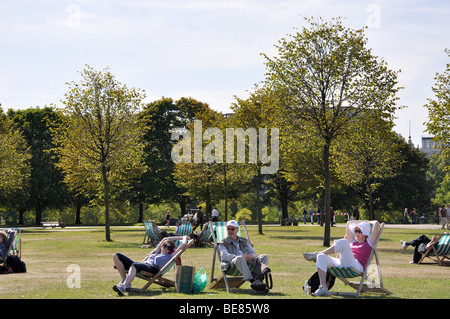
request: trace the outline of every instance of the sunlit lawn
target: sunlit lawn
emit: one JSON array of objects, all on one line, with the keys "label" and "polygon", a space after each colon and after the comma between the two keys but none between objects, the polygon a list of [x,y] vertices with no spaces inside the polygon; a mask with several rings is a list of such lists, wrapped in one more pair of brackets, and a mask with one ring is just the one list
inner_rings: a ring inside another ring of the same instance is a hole
[{"label": "sunlit lawn", "polygon": [[[0,298],[31,298],[100,299],[120,298],[112,289],[113,285],[119,282],[120,277],[113,267],[112,257],[115,252],[122,252],[138,262],[151,250],[139,248],[144,236],[144,227],[112,227],[112,242],[105,242],[104,228],[96,227],[53,229],[22,229],[22,260],[26,262],[28,272],[21,274],[0,275]],[[268,295],[261,296],[252,292],[248,283],[229,294],[224,290],[211,290],[208,285],[202,293],[189,295],[176,293],[174,288],[164,288],[153,284],[145,293],[130,292],[125,298],[172,298],[255,299],[270,298],[293,299],[315,298],[303,294],[302,285],[315,270],[314,264],[305,260],[302,256],[303,251],[322,250],[323,228],[318,226],[274,226],[263,226],[263,235],[257,234],[257,226],[248,226],[251,239],[258,254],[265,253],[269,255],[269,264],[273,272],[274,286]],[[379,253],[384,286],[393,293],[389,296],[377,294],[364,294],[360,298],[439,298],[450,299],[450,267],[440,267],[434,264],[414,265],[408,264],[412,258],[413,248],[403,250],[400,245],[400,239],[410,240],[424,233],[430,237],[439,232],[430,230],[392,229],[384,229],[379,246]],[[182,258],[184,265],[195,266],[198,271],[202,266],[206,268],[209,280],[213,252],[212,248],[189,248]],[[344,234],[344,227],[332,227],[332,239],[341,238]],[[77,266],[80,271],[80,288],[74,287],[72,277]],[[354,291],[337,279],[333,291]],[[141,288],[146,282],[137,278],[133,283],[133,288]],[[174,279],[174,270],[165,275]]]}]

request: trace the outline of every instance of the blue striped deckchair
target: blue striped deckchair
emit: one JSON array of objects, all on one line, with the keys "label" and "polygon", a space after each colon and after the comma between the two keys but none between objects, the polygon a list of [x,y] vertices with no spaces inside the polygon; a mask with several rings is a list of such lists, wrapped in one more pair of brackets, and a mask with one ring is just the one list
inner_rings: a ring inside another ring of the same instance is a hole
[{"label": "blue striped deckchair", "polygon": [[[219,243],[228,236],[227,228],[226,226],[227,222],[209,222],[208,227],[210,228],[213,239],[214,245],[213,258],[212,262],[211,277],[210,281],[212,284],[209,289],[220,288],[226,288],[228,293],[230,292],[230,287],[235,288],[239,288],[244,282],[243,277],[236,267],[230,267],[226,272],[222,270],[222,275],[217,278],[214,278],[214,272],[215,268],[216,254],[220,265],[221,261],[221,257],[219,247]],[[249,241],[251,245],[251,243],[245,223],[246,222],[239,222],[240,226],[238,232],[238,236],[241,237],[241,233],[242,227],[244,228],[246,237]]]},{"label": "blue striped deckchair", "polygon": [[[166,264],[157,274],[153,274],[145,271],[141,271],[136,274],[136,276],[144,280],[147,280],[148,282],[139,292],[144,292],[148,287],[154,283],[166,287],[175,287],[175,281],[162,277],[175,265],[181,265],[181,255],[193,244],[194,240],[190,239],[185,246],[181,248],[178,244],[174,254],[172,257]],[[175,242],[181,243],[182,237],[176,236]],[[161,243],[160,243],[150,254],[154,253]],[[173,238],[172,236],[167,238]]]},{"label": "blue striped deckchair", "polygon": [[182,222],[179,226],[177,236],[187,236],[192,237],[192,223],[190,222]]},{"label": "blue striped deckchair", "polygon": [[[384,226],[384,222],[380,225],[378,221],[367,221],[371,227],[371,233],[370,238],[374,246],[365,269],[361,272],[351,267],[330,267],[327,271],[335,276],[346,284],[357,290],[355,293],[335,292],[330,292],[331,294],[338,295],[346,295],[358,297],[363,292],[371,292],[391,294],[388,290],[383,287],[383,283],[381,275],[381,271],[377,249],[377,246]],[[353,234],[348,226],[351,224],[357,224],[364,221],[355,220],[347,222],[346,233],[345,238],[350,242],[353,238]],[[351,282],[347,279],[356,278],[361,277],[360,282]],[[372,263],[375,256],[375,264]]]},{"label": "blue striped deckchair", "polygon": [[162,238],[157,228],[156,224],[154,220],[146,220],[145,222],[144,220],[145,233],[143,242],[141,247],[145,247],[149,245],[155,247],[156,247],[159,242],[160,242]]},{"label": "blue striped deckchair", "polygon": [[[19,228],[0,228],[0,230],[6,231],[8,235],[8,239],[7,243],[9,243],[9,247],[7,255],[9,256],[12,255],[17,256],[21,259],[21,229]],[[6,261],[4,261],[0,259],[0,263],[4,263]]]},{"label": "blue striped deckchair", "polygon": [[441,266],[445,266],[449,265],[449,262],[444,260],[446,259],[450,260],[450,233],[442,233],[436,240],[436,244],[429,246],[418,263],[420,264],[425,258],[429,258]]},{"label": "blue striped deckchair", "polygon": [[[188,236],[189,238],[193,238],[192,234],[193,230],[192,229],[193,227],[191,222],[183,222],[179,225],[178,230],[175,234],[177,236]],[[180,241],[176,241],[176,245],[177,247],[180,243]]]}]

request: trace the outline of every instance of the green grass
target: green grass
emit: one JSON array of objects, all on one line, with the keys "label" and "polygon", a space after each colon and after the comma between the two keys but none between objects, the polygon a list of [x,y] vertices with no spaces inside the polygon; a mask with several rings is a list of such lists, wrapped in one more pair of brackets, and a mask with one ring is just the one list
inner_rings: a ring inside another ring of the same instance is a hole
[{"label": "green grass", "polygon": [[[0,275],[0,299],[39,299],[43,298],[62,299],[120,299],[111,287],[121,279],[113,267],[112,257],[115,252],[122,252],[138,262],[151,250],[139,248],[144,236],[144,227],[117,227],[112,227],[111,236],[114,242],[106,242],[103,227],[95,227],[55,229],[22,229],[22,260],[27,264],[27,272],[22,274]],[[208,284],[205,290],[200,294],[185,295],[176,293],[174,288],[164,288],[154,284],[144,293],[130,292],[126,298],[130,298],[237,299],[263,299],[267,298],[286,299],[305,299],[314,298],[303,294],[302,285],[315,270],[314,263],[306,261],[302,256],[303,251],[322,250],[323,228],[318,226],[295,226],[279,227],[263,226],[264,235],[258,235],[256,226],[248,226],[252,241],[258,254],[265,253],[269,255],[269,265],[273,272],[274,288],[266,295],[262,296],[252,292],[248,283],[229,294],[224,290],[210,290]],[[413,248],[403,250],[399,243],[401,239],[409,240],[425,233],[430,237],[439,232],[430,230],[392,229],[387,227],[383,232],[378,248],[384,285],[393,294],[389,296],[378,294],[362,294],[361,298],[409,299],[414,298],[450,299],[450,267],[441,267],[432,264],[414,265],[408,264],[412,258]],[[198,269],[204,266],[210,279],[213,248],[189,248],[183,255],[183,264],[194,266]],[[81,273],[81,288],[68,288],[67,280],[73,273],[68,270],[70,265],[78,265]],[[342,227],[332,227],[331,232],[332,239],[342,238],[346,229]],[[355,291],[337,279],[332,291]],[[133,283],[133,288],[141,288],[147,282],[137,278]],[[174,279],[174,271],[172,270],[165,275]]]}]

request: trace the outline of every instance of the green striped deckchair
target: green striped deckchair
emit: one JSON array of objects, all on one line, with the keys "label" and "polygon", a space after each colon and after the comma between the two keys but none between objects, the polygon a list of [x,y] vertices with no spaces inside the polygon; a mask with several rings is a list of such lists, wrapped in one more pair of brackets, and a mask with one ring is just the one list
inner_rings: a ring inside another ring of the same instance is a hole
[{"label": "green striped deckchair", "polygon": [[177,236],[187,236],[192,237],[192,223],[190,222],[184,222],[180,224],[179,227],[178,231]]},{"label": "green striped deckchair", "polygon": [[143,242],[141,247],[151,246],[156,247],[157,245],[161,240],[162,239],[160,234],[157,229],[156,222],[153,220],[145,220],[144,223],[145,233]]},{"label": "green striped deckchair", "polygon": [[[179,231],[175,234],[178,236],[188,236],[189,238],[193,238],[192,234],[193,230],[192,231],[193,227],[191,222],[183,222],[179,225],[178,230]],[[176,241],[176,245],[177,247],[180,243],[180,241]]]},{"label": "green striped deckchair", "polygon": [[418,263],[420,264],[425,258],[429,258],[438,264],[438,265],[443,266],[449,265],[449,262],[444,260],[446,259],[450,260],[450,233],[443,233],[436,240],[437,244],[431,245],[423,255],[421,259]]},{"label": "green striped deckchair", "polygon": [[[214,278],[214,274],[216,259],[217,255],[219,266],[221,262],[221,259],[219,247],[219,243],[228,236],[227,228],[226,226],[227,222],[209,222],[208,227],[210,228],[214,244],[213,258],[212,262],[211,275],[210,281],[212,284],[209,289],[220,288],[226,288],[228,293],[230,291],[230,287],[235,288],[239,288],[244,282],[242,275],[236,267],[230,267],[226,272],[222,271],[222,275],[217,278]],[[246,238],[248,239],[251,245],[250,238],[244,221],[241,222],[239,222],[240,226],[238,232],[238,236],[241,237],[241,232],[243,226]]]},{"label": "green striped deckchair", "polygon": [[211,229],[208,224],[207,226],[200,232],[198,240],[196,244],[196,246],[201,246],[206,245],[212,241],[212,234]]},{"label": "green striped deckchair", "polygon": [[[176,246],[178,247],[175,251],[175,253],[169,261],[158,273],[154,275],[154,274],[143,271],[137,272],[136,276],[144,280],[147,280],[148,282],[143,288],[138,291],[144,292],[148,287],[154,283],[166,287],[175,287],[175,283],[173,280],[162,277],[175,265],[181,265],[181,256],[194,242],[193,238],[187,242],[186,246],[182,247],[178,245]],[[181,243],[182,239],[182,236],[176,236],[175,242]],[[150,254],[154,253],[161,243],[162,241],[159,244]],[[172,236],[168,238],[173,238]]]},{"label": "green striped deckchair", "polygon": [[[370,238],[374,246],[365,269],[361,272],[354,268],[350,267],[330,267],[327,271],[357,291],[355,293],[331,292],[329,293],[336,295],[348,295],[358,297],[363,292],[371,292],[391,294],[388,290],[383,287],[383,283],[381,275],[381,271],[377,249],[377,246],[384,226],[384,222],[380,225],[378,221],[366,221],[371,227],[371,231]],[[355,220],[347,222],[346,233],[345,238],[350,242],[354,238],[349,226],[352,224],[357,224],[364,221]],[[352,282],[347,279],[361,277],[360,281]],[[375,264],[372,263],[375,256]]]}]

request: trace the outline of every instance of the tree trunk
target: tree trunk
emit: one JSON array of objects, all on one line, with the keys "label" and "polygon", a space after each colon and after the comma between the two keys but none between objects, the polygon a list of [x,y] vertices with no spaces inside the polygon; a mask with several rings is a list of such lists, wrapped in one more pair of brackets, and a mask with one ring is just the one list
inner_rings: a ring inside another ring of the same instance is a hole
[{"label": "tree trunk", "polygon": [[82,206],[81,202],[77,201],[76,204],[76,217],[75,224],[81,224],[81,210]]},{"label": "tree trunk", "polygon": [[262,223],[261,201],[260,197],[261,183],[261,176],[260,171],[259,169],[256,178],[256,193],[257,197],[256,198],[257,210],[258,230],[259,234],[263,234]]},{"label": "tree trunk", "polygon": [[373,220],[376,218],[374,218],[373,201],[373,193],[372,186],[369,180],[368,184],[368,188],[369,202],[369,220]]},{"label": "tree trunk", "polygon": [[102,167],[102,174],[104,186],[104,194],[105,214],[105,237],[106,241],[112,241],[110,235],[110,226],[109,201],[109,195],[110,197],[109,191],[110,185],[109,187],[109,182],[107,176],[106,168],[103,164]]},{"label": "tree trunk", "polygon": [[139,201],[139,215],[137,223],[143,223],[143,202],[141,201]]},{"label": "tree trunk", "polygon": [[328,247],[330,246],[330,233],[331,229],[330,222],[330,209],[331,191],[330,170],[329,166],[330,154],[330,141],[326,141],[325,143],[323,155],[324,169],[324,183],[325,189],[324,194],[325,192],[324,204],[325,212],[324,231],[324,235],[323,246]]}]

